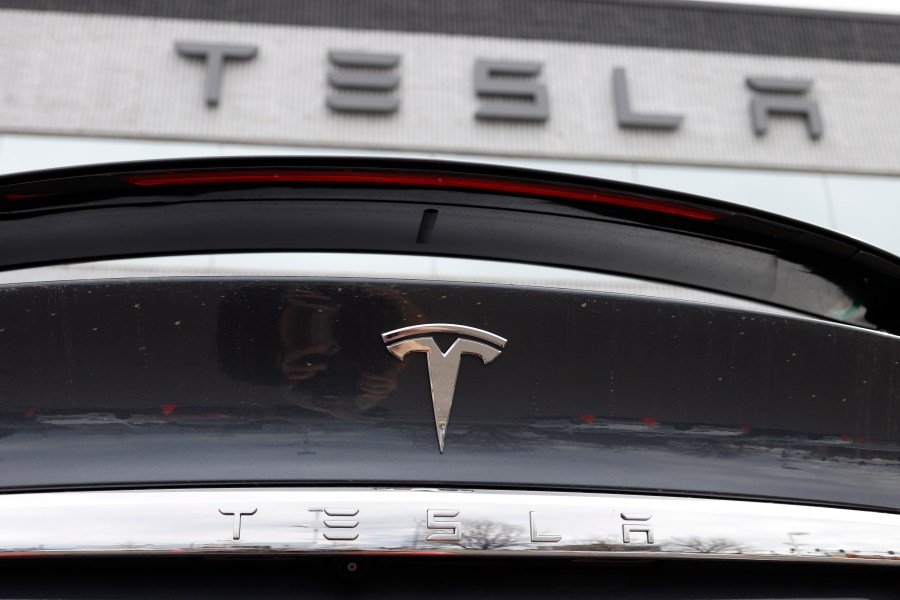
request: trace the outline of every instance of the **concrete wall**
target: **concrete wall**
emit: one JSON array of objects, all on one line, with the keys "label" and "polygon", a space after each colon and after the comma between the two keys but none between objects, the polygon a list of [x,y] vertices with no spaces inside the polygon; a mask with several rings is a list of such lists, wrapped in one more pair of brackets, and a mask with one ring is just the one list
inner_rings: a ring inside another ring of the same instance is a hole
[{"label": "concrete wall", "polygon": [[[651,163],[662,163],[900,175],[900,112],[894,109],[900,93],[900,64],[673,49],[642,48],[552,41],[204,21],[4,10],[0,24],[0,131],[329,147],[487,154]],[[398,112],[387,115],[339,114],[326,106],[329,49],[401,54]],[[486,121],[474,118],[482,102],[473,89],[473,66],[478,59],[539,62],[543,69],[535,80],[548,88],[550,119],[541,123]],[[819,103],[824,123],[822,139],[811,139],[802,117],[774,115],[766,135],[754,135],[748,106],[756,93],[745,84],[750,76],[812,80],[810,92],[795,96]],[[177,40],[254,45],[260,50],[257,59],[226,63],[220,106],[211,108],[203,101],[204,62],[179,56],[174,47]],[[624,129],[616,123],[610,74],[617,66],[627,69],[633,111],[684,115],[683,125],[676,131]]]},{"label": "concrete wall", "polygon": [[[737,8],[726,10],[694,4],[520,0],[454,0],[443,3],[357,3],[352,0],[328,0],[212,3],[201,1],[44,0],[40,3],[0,0],[0,173],[86,163],[171,157],[255,154],[371,154],[485,161],[570,172],[680,190],[752,206],[841,231],[900,255],[900,110],[900,20]],[[399,111],[386,115],[345,114],[326,107],[330,49],[400,54]],[[475,60],[539,61],[543,70],[534,80],[547,87],[550,119],[540,123],[482,121],[473,116],[484,101],[472,87]],[[819,103],[825,134],[812,140],[802,117],[774,115],[765,136],[753,134],[749,106],[756,93],[745,82],[750,76],[811,79],[810,91],[796,96]],[[177,55],[175,41],[244,43],[258,47],[257,59],[226,64],[219,106],[211,107],[203,101],[204,62]],[[611,73],[616,66],[626,68],[633,111],[682,114],[685,120],[675,132],[621,128],[615,117]]]}]

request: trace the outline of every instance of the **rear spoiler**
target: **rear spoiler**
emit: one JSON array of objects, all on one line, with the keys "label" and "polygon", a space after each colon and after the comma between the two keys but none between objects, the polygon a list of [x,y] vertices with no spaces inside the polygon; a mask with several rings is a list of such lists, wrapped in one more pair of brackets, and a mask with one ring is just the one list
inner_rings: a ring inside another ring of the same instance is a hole
[{"label": "rear spoiler", "polygon": [[365,158],[254,157],[170,160],[98,165],[23,173],[0,177],[0,270],[137,256],[216,252],[321,251],[414,254],[512,261],[624,275],[709,290],[762,302],[827,320],[900,334],[900,258],[846,236],[791,219],[740,206],[691,195],[617,182],[514,168],[448,162]]}]

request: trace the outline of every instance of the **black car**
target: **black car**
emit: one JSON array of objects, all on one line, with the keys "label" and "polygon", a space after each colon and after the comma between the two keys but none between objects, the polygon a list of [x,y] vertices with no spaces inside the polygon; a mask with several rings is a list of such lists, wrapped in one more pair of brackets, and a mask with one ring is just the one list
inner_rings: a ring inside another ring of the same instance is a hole
[{"label": "black car", "polygon": [[[639,295],[583,285],[458,281],[435,277],[240,275],[130,277],[8,283],[0,287],[0,591],[2,597],[242,596],[708,598],[896,598],[900,555],[900,259],[857,241],[783,217],[680,193],[558,174],[469,164],[397,160],[249,158],[122,163],[0,177],[0,260],[7,271],[149,256],[263,253],[323,253],[378,256],[387,274],[401,255],[488,261],[496,274],[513,265],[556,269],[576,279],[610,274],[658,291]],[[671,290],[703,292],[702,301],[680,299]]]}]

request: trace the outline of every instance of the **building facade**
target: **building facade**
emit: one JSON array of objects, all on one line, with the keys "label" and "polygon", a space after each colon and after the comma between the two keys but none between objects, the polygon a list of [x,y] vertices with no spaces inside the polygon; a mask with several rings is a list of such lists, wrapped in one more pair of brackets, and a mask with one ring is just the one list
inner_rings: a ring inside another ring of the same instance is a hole
[{"label": "building facade", "polygon": [[0,0],[0,173],[67,165],[165,157],[258,154],[351,154],[427,157],[491,162],[562,171],[685,191],[775,212],[840,231],[900,254],[900,134],[900,18],[658,0],[454,0],[450,2],[327,0],[247,2],[80,0]]}]

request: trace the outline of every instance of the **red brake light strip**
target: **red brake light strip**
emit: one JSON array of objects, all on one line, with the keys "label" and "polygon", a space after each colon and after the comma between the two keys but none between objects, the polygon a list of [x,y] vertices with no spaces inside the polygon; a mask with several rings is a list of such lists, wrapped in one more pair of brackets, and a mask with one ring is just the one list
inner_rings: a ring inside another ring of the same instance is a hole
[{"label": "red brake light strip", "polygon": [[353,170],[312,170],[268,169],[266,170],[192,171],[128,175],[124,177],[130,184],[142,186],[191,185],[195,184],[283,182],[322,183],[354,183],[485,190],[579,200],[646,210],[702,220],[713,220],[723,217],[723,213],[712,210],[683,205],[666,201],[582,187],[470,175]]}]

